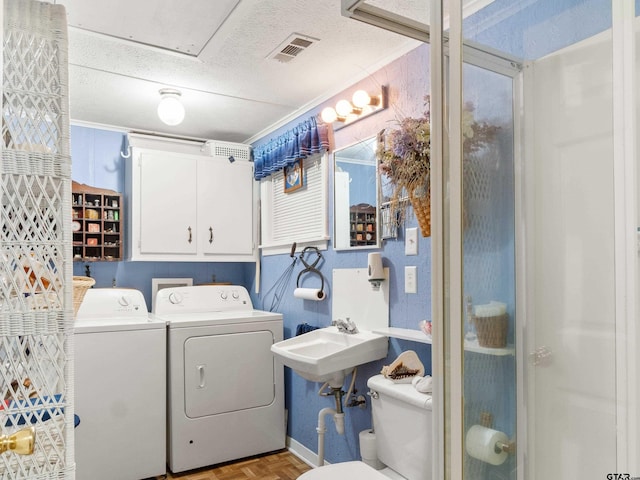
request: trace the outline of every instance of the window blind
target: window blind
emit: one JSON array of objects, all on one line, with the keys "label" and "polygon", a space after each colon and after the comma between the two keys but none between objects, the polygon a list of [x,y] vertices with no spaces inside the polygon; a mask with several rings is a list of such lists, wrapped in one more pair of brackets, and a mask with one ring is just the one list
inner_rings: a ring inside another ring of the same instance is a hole
[{"label": "window blind", "polygon": [[274,173],[270,176],[261,180],[261,189],[262,207],[261,211],[262,227],[262,247],[264,255],[288,252],[291,246],[295,241],[298,245],[307,244],[313,244],[320,247],[325,247],[328,239],[327,202],[327,171],[328,155],[324,153],[311,156],[303,160],[304,179],[302,188],[289,193],[284,193],[284,174],[282,170]]}]

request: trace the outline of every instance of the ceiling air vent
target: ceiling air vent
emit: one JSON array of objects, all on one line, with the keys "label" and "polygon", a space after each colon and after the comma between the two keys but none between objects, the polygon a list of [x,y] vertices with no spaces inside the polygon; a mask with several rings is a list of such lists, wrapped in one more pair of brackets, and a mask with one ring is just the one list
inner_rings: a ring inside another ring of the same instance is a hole
[{"label": "ceiling air vent", "polygon": [[291,35],[273,51],[271,53],[268,57],[284,63],[290,62],[292,60],[305,50],[320,40],[315,38],[295,33]]}]

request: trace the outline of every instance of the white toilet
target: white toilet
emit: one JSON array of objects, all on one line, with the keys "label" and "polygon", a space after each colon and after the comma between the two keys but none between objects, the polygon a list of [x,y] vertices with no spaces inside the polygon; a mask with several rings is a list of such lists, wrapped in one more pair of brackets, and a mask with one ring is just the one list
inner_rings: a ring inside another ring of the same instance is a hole
[{"label": "white toilet", "polygon": [[298,477],[299,480],[318,480],[340,478],[348,478],[352,480],[383,480],[404,478],[408,480],[430,480],[432,476],[432,396],[418,392],[412,384],[397,384],[381,375],[370,377],[367,384],[370,390],[378,459],[388,467],[379,471],[361,461],[343,462],[316,468]]}]

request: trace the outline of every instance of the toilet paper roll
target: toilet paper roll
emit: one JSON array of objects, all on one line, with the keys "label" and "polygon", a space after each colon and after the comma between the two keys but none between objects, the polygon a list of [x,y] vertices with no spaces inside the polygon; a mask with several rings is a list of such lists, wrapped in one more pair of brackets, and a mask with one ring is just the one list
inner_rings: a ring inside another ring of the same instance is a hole
[{"label": "toilet paper roll", "polygon": [[359,433],[359,442],[362,461],[366,464],[377,470],[384,468],[385,466],[377,457],[377,450],[376,437],[372,430],[364,430]]},{"label": "toilet paper roll", "polygon": [[321,301],[325,298],[325,294],[321,289],[307,288],[296,288],[294,291],[294,297],[309,300],[317,301]]},{"label": "toilet paper roll", "polygon": [[502,450],[496,445],[502,443],[507,444],[510,440],[505,433],[479,425],[474,425],[468,430],[466,438],[466,451],[470,456],[493,465],[501,465],[506,459],[509,454]]}]

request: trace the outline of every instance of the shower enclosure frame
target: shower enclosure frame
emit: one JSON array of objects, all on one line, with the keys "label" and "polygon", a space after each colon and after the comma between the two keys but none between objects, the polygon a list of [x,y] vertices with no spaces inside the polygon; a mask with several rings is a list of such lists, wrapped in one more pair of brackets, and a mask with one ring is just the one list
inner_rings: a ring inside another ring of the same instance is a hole
[{"label": "shower enclosure frame", "polygon": [[[434,374],[441,377],[438,386],[441,409],[436,419],[440,421],[437,435],[444,435],[444,445],[438,453],[443,465],[440,469],[441,478],[464,479],[464,413],[462,323],[451,319],[463,318],[462,221],[462,135],[463,61],[467,61],[462,28],[463,13],[461,1],[431,0],[432,86],[440,79],[448,90],[449,105],[447,109],[445,91],[432,93],[432,106],[442,102],[442,108],[432,112],[433,123],[449,124],[449,129],[431,137],[438,151],[445,152],[443,162],[437,166],[432,180],[436,186],[433,195],[435,228],[432,243],[434,263],[433,294],[434,318],[443,318],[442,329],[434,320]],[[638,224],[637,171],[635,145],[636,118],[634,30],[635,6],[632,0],[611,0],[613,24],[613,117],[614,133],[613,146],[615,269],[616,438],[617,472],[640,473],[639,443],[640,427],[638,413],[639,383],[637,378],[639,335],[637,324],[638,260],[636,228]],[[526,207],[523,158],[527,158],[523,137],[521,114],[523,79],[520,75],[514,78],[515,97],[514,134],[516,179],[516,277],[517,321],[516,330],[517,372],[517,478],[529,480],[525,467],[527,459],[527,435],[525,363],[529,356],[525,350],[527,281],[525,267],[525,231]],[[444,38],[441,15],[444,4],[448,5],[450,26],[447,36],[447,53],[442,42],[435,41],[436,37]],[[445,197],[447,183],[449,188],[449,198]]]},{"label": "shower enclosure frame", "polygon": [[[463,10],[461,0],[424,0],[430,11],[430,25],[426,26],[366,4],[366,0],[342,0],[343,14],[357,19],[431,44],[431,134],[432,170],[431,182],[432,204],[432,291],[434,402],[434,478],[462,479],[464,475],[463,376],[462,324],[451,320],[463,316],[462,226],[462,63],[471,59],[469,52],[474,51],[484,58],[477,65],[490,69],[496,53],[473,48],[464,41],[462,28]],[[636,94],[634,28],[636,14],[634,0],[611,0],[612,21],[613,135],[614,230],[615,310],[615,416],[616,470],[640,476],[640,416],[637,402],[640,397],[639,365],[640,329],[638,325],[638,286],[638,168],[636,164]],[[515,337],[517,396],[517,478],[530,480],[525,465],[532,460],[527,455],[527,400],[526,362],[530,359],[526,350],[527,292],[527,253],[525,161],[532,156],[524,139],[523,106],[525,93],[523,75],[514,75],[514,110],[516,290],[516,333]],[[444,11],[448,14],[447,34],[444,25]]]}]

